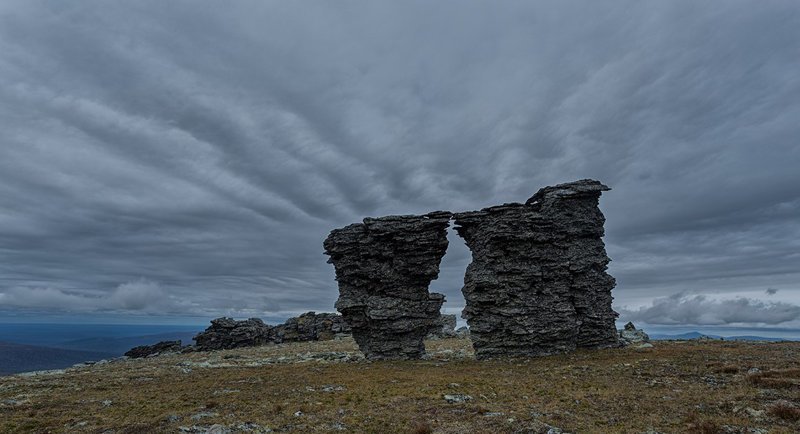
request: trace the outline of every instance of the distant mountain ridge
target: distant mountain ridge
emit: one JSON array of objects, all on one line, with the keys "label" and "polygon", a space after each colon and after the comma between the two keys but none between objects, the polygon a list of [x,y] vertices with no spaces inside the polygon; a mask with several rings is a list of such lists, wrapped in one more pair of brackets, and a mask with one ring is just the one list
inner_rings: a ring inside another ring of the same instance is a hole
[{"label": "distant mountain ridge", "polygon": [[84,361],[107,359],[115,356],[115,354],[107,352],[81,351],[4,342],[0,342],[0,375],[7,375],[22,372],[65,368]]},{"label": "distant mountain ridge", "polygon": [[757,336],[753,335],[731,336],[722,336],[702,333],[694,331],[680,334],[649,334],[650,338],[656,340],[685,340],[696,339],[705,337],[705,338],[729,340],[742,341],[764,341],[777,342],[792,341],[791,339],[772,337]]},{"label": "distant mountain ridge", "polygon": [[194,343],[192,339],[198,332],[188,332],[178,331],[138,336],[114,337],[96,337],[80,339],[68,341],[54,345],[53,347],[75,350],[107,352],[112,353],[118,356],[134,347],[145,345],[151,345],[161,341],[168,341],[181,340],[184,345],[190,345]]}]

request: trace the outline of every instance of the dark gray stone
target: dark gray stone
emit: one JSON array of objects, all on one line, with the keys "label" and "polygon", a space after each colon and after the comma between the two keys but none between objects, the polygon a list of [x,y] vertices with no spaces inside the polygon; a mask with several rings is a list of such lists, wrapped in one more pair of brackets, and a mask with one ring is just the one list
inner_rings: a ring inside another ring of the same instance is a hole
[{"label": "dark gray stone", "polygon": [[593,179],[581,181],[543,188],[524,204],[514,203],[454,215],[457,230],[472,252],[472,263],[468,266],[463,289],[466,305],[462,315],[470,325],[470,335],[478,358],[512,355],[543,355],[571,351],[578,347],[595,348],[619,346],[614,320],[618,316],[611,308],[611,291],[616,281],[606,273],[608,260],[602,239],[605,219],[598,206],[600,194],[610,188]]},{"label": "dark gray stone", "polygon": [[438,339],[456,337],[456,333],[455,328],[457,323],[457,319],[456,315],[452,314],[441,314],[439,318],[438,324],[436,329],[429,333],[427,337],[429,339]]},{"label": "dark gray stone", "polygon": [[332,340],[337,334],[350,333],[350,328],[344,321],[341,315],[334,313],[322,313],[308,312],[296,317],[290,318],[284,323],[273,328],[271,332],[271,340],[276,343],[327,340]]},{"label": "dark gray stone", "polygon": [[448,245],[447,232],[452,213],[440,211],[420,216],[396,216],[363,219],[363,223],[354,224],[332,231],[324,243],[325,253],[330,256],[328,262],[334,265],[340,293],[336,307],[352,330],[353,336],[365,356],[370,359],[391,359],[420,358],[424,353],[423,338],[438,326],[439,311],[444,299],[444,295],[428,292],[429,283],[438,277],[440,263]]},{"label": "dark gray stone", "polygon": [[180,352],[182,348],[182,344],[180,340],[174,341],[162,341],[153,345],[137,346],[124,353],[124,356],[132,358],[142,358],[165,353]]},{"label": "dark gray stone", "polygon": [[212,320],[211,325],[205,331],[200,333],[194,337],[197,349],[203,351],[217,350],[258,346],[272,342],[272,338],[271,334],[272,326],[267,325],[261,319],[255,318],[251,318],[246,320],[238,321],[231,318],[224,317]]}]

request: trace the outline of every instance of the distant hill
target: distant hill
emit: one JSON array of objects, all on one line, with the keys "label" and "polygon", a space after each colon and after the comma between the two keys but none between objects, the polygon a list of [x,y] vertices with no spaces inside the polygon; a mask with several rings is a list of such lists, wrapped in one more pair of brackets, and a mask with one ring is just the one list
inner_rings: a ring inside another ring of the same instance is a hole
[{"label": "distant hill", "polygon": [[679,334],[650,334],[651,339],[658,340],[686,340],[704,337],[715,339],[719,339],[739,341],[771,341],[776,342],[791,341],[790,339],[771,337],[756,336],[752,335],[732,336],[722,337],[722,336],[706,334],[694,331],[696,332],[690,332]]},{"label": "distant hill", "polygon": [[60,343],[53,345],[54,347],[75,350],[105,352],[120,355],[134,347],[144,345],[151,345],[161,341],[166,341],[181,340],[184,345],[190,345],[194,343],[192,339],[197,333],[193,331],[177,331],[139,336],[113,337],[96,337],[73,340]]},{"label": "distant hill", "polygon": [[0,342],[0,375],[5,375],[22,372],[65,368],[84,361],[105,359],[116,356],[113,353],[105,352],[80,351],[11,343],[5,342]]}]

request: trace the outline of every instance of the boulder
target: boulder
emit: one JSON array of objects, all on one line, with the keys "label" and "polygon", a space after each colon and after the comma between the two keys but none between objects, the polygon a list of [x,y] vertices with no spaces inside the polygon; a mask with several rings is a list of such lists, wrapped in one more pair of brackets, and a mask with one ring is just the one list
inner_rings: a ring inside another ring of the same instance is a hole
[{"label": "boulder", "polygon": [[641,344],[649,342],[649,336],[642,330],[637,330],[632,322],[628,322],[623,329],[618,331],[619,335],[619,339],[620,343],[626,346],[636,344]]},{"label": "boulder", "polygon": [[203,351],[227,349],[258,346],[272,342],[272,338],[271,331],[273,327],[266,324],[260,319],[256,318],[252,318],[245,320],[237,321],[231,318],[223,317],[212,320],[210,325],[205,331],[200,333],[194,337],[197,349]]},{"label": "boulder", "polygon": [[610,188],[595,180],[583,180],[542,188],[525,203],[511,203],[475,211],[454,214],[456,229],[472,252],[472,263],[468,266],[462,291],[467,303],[462,315],[468,322],[476,358],[488,358],[494,356],[535,356],[565,352],[580,348],[598,348],[619,346],[614,320],[618,317],[611,307],[611,291],[616,282],[606,271],[609,262],[602,239],[605,219],[598,206],[600,194]]},{"label": "boulder", "polygon": [[448,246],[447,231],[452,213],[440,211],[424,215],[393,216],[378,218],[365,218],[363,222],[333,230],[324,242],[325,253],[330,257],[328,262],[334,265],[339,288],[339,296],[336,307],[352,330],[353,336],[361,351],[370,359],[394,359],[421,358],[424,353],[423,339],[430,332],[440,327],[439,318],[444,295],[428,292],[430,281],[438,277],[440,262]]},{"label": "boulder", "polygon": [[162,341],[153,345],[137,346],[124,353],[124,355],[130,358],[143,358],[160,354],[166,353],[181,352],[182,347],[182,343],[179,339],[175,341]]}]

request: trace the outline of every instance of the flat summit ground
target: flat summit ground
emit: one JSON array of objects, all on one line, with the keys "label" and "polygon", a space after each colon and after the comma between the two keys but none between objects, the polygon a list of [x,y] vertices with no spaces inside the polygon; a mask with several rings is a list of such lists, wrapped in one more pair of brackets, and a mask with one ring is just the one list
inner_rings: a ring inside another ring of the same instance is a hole
[{"label": "flat summit ground", "polygon": [[67,432],[112,433],[191,432],[248,432],[513,433],[571,432],[586,433],[719,433],[800,433],[800,342],[764,343],[713,341],[655,341],[654,347],[579,351],[569,354],[536,358],[475,361],[468,338],[427,341],[429,360],[365,362],[351,340],[284,344],[254,348],[169,355],[74,368],[45,374],[0,377],[0,432]]}]

